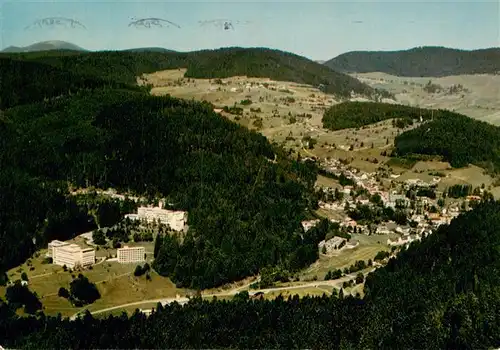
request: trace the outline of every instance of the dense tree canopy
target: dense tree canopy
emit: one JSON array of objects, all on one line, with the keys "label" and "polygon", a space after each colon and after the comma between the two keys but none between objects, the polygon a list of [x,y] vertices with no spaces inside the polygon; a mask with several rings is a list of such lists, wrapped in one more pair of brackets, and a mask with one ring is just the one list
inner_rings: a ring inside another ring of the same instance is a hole
[{"label": "dense tree canopy", "polygon": [[401,156],[413,154],[440,155],[454,167],[460,167],[475,164],[497,172],[500,165],[500,128],[485,122],[479,121],[460,114],[448,112],[439,115],[439,117],[412,130],[406,131],[395,138],[396,155]]},{"label": "dense tree canopy", "polygon": [[442,47],[418,47],[407,50],[397,51],[354,51],[342,54],[326,62],[325,65],[340,72],[355,72],[359,73],[374,72],[382,72],[398,76],[417,77],[437,77],[467,74],[498,74],[500,70],[500,48],[492,48],[469,51]]},{"label": "dense tree canopy", "polygon": [[70,297],[73,301],[75,303],[79,305],[91,304],[96,300],[100,298],[100,294],[95,284],[89,281],[88,278],[81,274],[79,274],[77,278],[73,279],[70,283]]},{"label": "dense tree canopy", "polygon": [[26,285],[22,285],[20,279],[6,289],[6,298],[9,304],[9,307],[14,311],[23,306],[26,313],[33,314],[42,308],[42,305],[36,294],[30,291]]},{"label": "dense tree canopy", "polygon": [[18,105],[29,103],[76,92],[82,89],[93,89],[106,86],[111,87],[125,87],[126,84],[112,81],[108,79],[102,78],[98,75],[87,75],[81,74],[77,67],[70,71],[61,69],[47,64],[13,59],[4,55],[0,54],[0,80],[2,84],[2,89],[0,89],[0,109],[3,109]]},{"label": "dense tree canopy", "polygon": [[391,119],[401,120],[400,124],[404,126],[413,124],[413,121],[426,120],[439,117],[442,115],[455,115],[454,113],[444,110],[433,110],[422,108],[413,107],[395,104],[372,102],[355,102],[349,101],[338,104],[332,106],[325,111],[322,121],[324,127],[333,130],[337,130],[349,128],[355,128],[379,122],[384,120]]},{"label": "dense tree canopy", "polygon": [[403,251],[396,259],[391,259],[386,267],[367,277],[365,287],[369,302],[374,304],[374,313],[367,330],[369,340],[380,347],[405,348],[417,347],[422,348],[467,348],[471,349],[500,346],[500,256],[497,251],[500,247],[500,202],[489,202],[483,204],[452,221],[450,225],[441,226],[438,230],[420,243],[414,243],[407,251]]}]

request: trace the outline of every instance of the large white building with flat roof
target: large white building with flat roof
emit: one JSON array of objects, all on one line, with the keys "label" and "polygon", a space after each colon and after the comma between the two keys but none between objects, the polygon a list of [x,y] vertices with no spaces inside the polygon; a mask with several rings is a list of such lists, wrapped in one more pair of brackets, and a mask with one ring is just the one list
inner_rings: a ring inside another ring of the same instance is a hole
[{"label": "large white building with flat roof", "polygon": [[69,244],[69,243],[57,240],[54,240],[49,243],[48,244],[48,250],[46,254],[47,257],[49,257],[53,258],[55,254],[54,253],[55,249],[58,247],[64,246]]},{"label": "large white building with flat roof", "polygon": [[82,267],[92,266],[95,262],[95,248],[82,248],[75,244],[70,244],[66,242],[52,241],[49,245],[49,251],[51,251],[51,256],[53,260],[53,264],[61,266],[65,265],[69,268]]},{"label": "large white building with flat roof", "polygon": [[117,258],[119,263],[137,263],[145,261],[145,248],[143,247],[131,247],[125,246],[125,247],[117,249]]},{"label": "large white building with flat roof", "polygon": [[163,224],[168,225],[172,230],[179,231],[183,231],[187,226],[187,212],[183,211],[177,211],[165,209],[163,209],[161,205],[157,207],[139,207],[137,214],[128,214],[124,217],[134,220],[143,220],[149,223],[151,222],[158,221]]}]

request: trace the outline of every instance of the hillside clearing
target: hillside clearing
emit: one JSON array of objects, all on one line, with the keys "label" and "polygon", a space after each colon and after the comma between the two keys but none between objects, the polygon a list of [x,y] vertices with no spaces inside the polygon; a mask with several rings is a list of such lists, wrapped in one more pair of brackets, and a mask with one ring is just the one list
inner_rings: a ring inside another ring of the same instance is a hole
[{"label": "hillside clearing", "polygon": [[[351,74],[352,76],[373,87],[382,88],[386,89],[394,94],[398,102],[414,106],[437,109],[446,109],[469,116],[476,119],[485,121],[495,125],[500,125],[500,101],[497,96],[500,96],[500,76],[487,74],[450,76],[437,78],[433,77],[400,77],[378,72],[366,73]],[[429,81],[446,89],[455,86],[461,85],[465,90],[458,93],[450,94],[445,92],[433,93],[428,93],[422,90]]]},{"label": "hillside clearing", "polygon": [[386,243],[389,236],[387,235],[376,235],[370,236],[359,234],[353,234],[352,238],[359,241],[359,245],[352,249],[344,249],[335,255],[328,256],[324,255],[320,255],[320,259],[308,268],[303,270],[300,276],[301,280],[311,280],[316,277],[319,281],[323,280],[328,271],[349,267],[357,261],[362,259],[366,263],[369,259],[373,259],[379,251],[390,251],[390,247]]}]

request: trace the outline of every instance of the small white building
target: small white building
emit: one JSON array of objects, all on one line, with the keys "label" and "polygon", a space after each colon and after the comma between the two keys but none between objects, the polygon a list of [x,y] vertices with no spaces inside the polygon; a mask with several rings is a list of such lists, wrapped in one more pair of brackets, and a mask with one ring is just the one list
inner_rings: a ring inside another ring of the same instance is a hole
[{"label": "small white building", "polygon": [[137,263],[145,261],[145,248],[143,247],[131,247],[125,246],[125,247],[117,249],[117,258],[119,263]]},{"label": "small white building", "polygon": [[152,309],[140,309],[139,311],[147,316],[151,315],[153,311],[154,308],[150,308]]},{"label": "small white building", "polygon": [[376,234],[381,235],[386,235],[391,233],[391,231],[387,226],[381,225],[376,228]]},{"label": "small white building", "polygon": [[61,266],[65,265],[69,268],[80,267],[85,267],[93,265],[95,262],[95,249],[91,248],[82,248],[75,244],[70,244],[66,243],[66,244],[54,247],[52,256],[53,260],[53,264]]},{"label": "small white building", "polygon": [[306,232],[313,227],[317,225],[320,221],[319,219],[313,219],[315,220],[303,221],[302,220],[301,224],[304,230],[304,232]]}]

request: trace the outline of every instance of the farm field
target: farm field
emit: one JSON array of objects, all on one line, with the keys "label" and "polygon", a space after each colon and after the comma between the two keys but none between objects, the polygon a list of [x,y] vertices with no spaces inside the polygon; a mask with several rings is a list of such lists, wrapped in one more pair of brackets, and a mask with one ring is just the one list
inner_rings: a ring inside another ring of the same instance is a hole
[{"label": "farm field", "polygon": [[[396,98],[399,103],[428,108],[439,108],[451,110],[496,125],[500,125],[500,102],[498,98],[500,94],[500,76],[484,74],[452,76],[436,78],[434,77],[400,77],[378,72],[368,73],[350,74],[353,76],[373,87],[383,88],[395,94]],[[434,93],[428,93],[422,89],[429,81],[441,87],[442,91]],[[453,85],[457,86],[460,85],[464,88],[454,93],[449,93],[448,89]]]},{"label": "farm field", "polygon": [[183,289],[179,289],[167,278],[160,276],[155,272],[151,271],[151,279],[149,282],[145,276],[135,277],[132,273],[98,284],[98,288],[101,294],[101,299],[86,307],[82,308],[75,308],[71,314],[87,309],[93,311],[119,305],[145,300],[163,298],[174,298],[178,295],[184,296],[189,292]]}]

